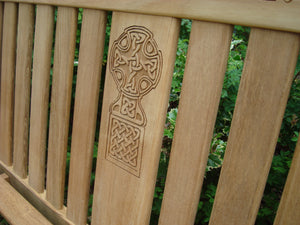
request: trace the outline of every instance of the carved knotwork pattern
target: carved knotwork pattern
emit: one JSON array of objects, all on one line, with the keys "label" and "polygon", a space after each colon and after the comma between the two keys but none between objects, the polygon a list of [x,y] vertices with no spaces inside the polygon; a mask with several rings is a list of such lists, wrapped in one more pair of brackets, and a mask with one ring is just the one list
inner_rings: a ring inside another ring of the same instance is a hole
[{"label": "carved knotwork pattern", "polygon": [[108,139],[108,144],[106,152],[106,159],[139,177],[139,170],[140,172],[144,130],[147,123],[147,118],[141,103],[143,97],[156,87],[160,79],[162,67],[162,54],[153,38],[153,33],[146,28],[141,26],[132,26],[125,29],[123,33],[113,43],[110,51],[109,62],[109,69],[117,86],[119,94],[115,101],[110,106],[110,117]]},{"label": "carved knotwork pattern", "polygon": [[156,43],[153,38],[153,34],[149,30],[144,27],[136,26],[132,26],[127,28],[113,44],[111,50],[109,61],[110,62],[109,67],[112,75],[119,91],[119,96],[111,106],[113,113],[132,122],[144,126],[146,123],[146,117],[143,109],[141,105],[141,99],[153,89],[157,86],[160,78],[162,66],[162,56],[161,51],[159,51]]},{"label": "carved knotwork pattern", "polygon": [[138,98],[146,94],[154,88],[156,87],[160,78],[161,66],[161,53],[158,49],[157,45],[153,38],[153,34],[149,30],[144,27],[136,26],[132,26],[125,29],[124,33],[113,43],[110,61],[110,70],[119,90],[129,96]]},{"label": "carved knotwork pattern", "polygon": [[111,137],[110,156],[126,164],[131,167],[136,167],[137,165],[137,159],[141,132],[139,128],[132,126],[121,121],[117,119],[113,118],[111,122]]},{"label": "carved knotwork pattern", "polygon": [[121,109],[120,111],[122,115],[125,115],[131,118],[135,118],[136,113],[136,109],[137,105],[136,107],[137,102],[136,101],[129,98],[125,96],[123,96],[122,101]]}]

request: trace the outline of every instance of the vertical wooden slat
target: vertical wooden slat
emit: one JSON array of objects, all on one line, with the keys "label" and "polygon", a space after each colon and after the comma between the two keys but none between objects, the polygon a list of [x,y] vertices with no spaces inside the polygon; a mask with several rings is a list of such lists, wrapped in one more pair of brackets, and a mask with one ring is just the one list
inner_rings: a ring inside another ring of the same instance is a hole
[{"label": "vertical wooden slat", "polygon": [[298,225],[300,220],[300,164],[300,138],[298,138],[298,142],[294,154],[293,159],[287,180],[285,186],[283,193],[277,213],[275,220],[274,225]]},{"label": "vertical wooden slat", "polygon": [[1,96],[0,119],[0,159],[7,165],[12,165],[13,131],[13,125],[14,91],[15,71],[16,49],[16,43],[17,21],[17,3],[4,3],[3,29],[2,52],[1,84]]},{"label": "vertical wooden slat", "polygon": [[54,55],[53,82],[51,100],[50,121],[49,134],[48,153],[46,195],[48,201],[57,209],[61,209],[63,205],[64,195],[65,172],[68,137],[70,107],[74,61],[75,43],[76,39],[77,21],[77,9],[73,8],[69,8],[59,7],[57,17],[56,31]]},{"label": "vertical wooden slat", "polygon": [[92,225],[118,225],[122,224],[145,225],[149,223],[153,195],[160,152],[163,131],[176,50],[179,27],[179,20],[173,18],[149,16],[135,14],[113,13],[110,48],[105,86],[99,144],[92,219]]},{"label": "vertical wooden slat", "polygon": [[235,109],[225,156],[212,213],[209,225],[232,224],[238,224],[249,225],[254,224],[271,163],[277,140],[292,80],[299,50],[299,36],[295,34],[253,28],[251,31],[248,49]]},{"label": "vertical wooden slat", "polygon": [[[0,2],[0,94],[1,92],[1,71],[2,55],[2,36],[3,20],[3,2]],[[1,105],[1,97],[0,99],[0,107]]]},{"label": "vertical wooden slat", "polygon": [[95,10],[84,9],[83,14],[81,34],[80,49],[78,70],[76,90],[75,103],[71,149],[70,171],[68,187],[67,217],[77,224],[86,224],[87,220],[87,210],[89,198],[90,182],[95,135],[96,122],[98,105],[100,79],[101,77],[101,68],[105,38],[106,22],[106,12]]},{"label": "vertical wooden slat", "polygon": [[202,184],[213,131],[219,103],[227,61],[232,33],[232,25],[227,25],[207,22],[193,21],[188,53],[179,106],[173,143],[169,165],[161,212],[159,221],[159,225],[194,224]]},{"label": "vertical wooden slat", "polygon": [[51,59],[53,35],[54,23],[54,8],[51,6],[37,5],[35,31],[34,50],[33,65],[32,84],[31,99],[30,122],[29,156],[29,183],[36,191],[40,193],[44,191],[45,175],[45,157],[46,147],[47,125],[48,116],[49,94],[49,85],[50,75]]},{"label": "vertical wooden slat", "polygon": [[29,121],[30,91],[31,68],[32,58],[33,35],[34,27],[34,5],[21,3],[19,6],[18,29],[17,48],[16,70],[15,93],[15,103],[14,126],[14,145],[13,162],[14,170],[20,177],[25,178],[27,174],[28,146]]}]

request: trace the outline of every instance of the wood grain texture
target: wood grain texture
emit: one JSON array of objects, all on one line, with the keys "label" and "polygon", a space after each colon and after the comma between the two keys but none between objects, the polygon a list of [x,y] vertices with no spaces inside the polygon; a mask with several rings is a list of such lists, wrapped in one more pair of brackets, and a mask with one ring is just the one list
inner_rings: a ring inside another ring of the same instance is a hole
[{"label": "wood grain texture", "polygon": [[252,28],[250,38],[238,95],[226,151],[211,217],[209,225],[226,224],[241,224],[250,225],[254,224],[259,207],[271,164],[290,88],[299,51],[299,36],[295,34]]},{"label": "wood grain texture", "polygon": [[25,200],[23,196],[16,191],[0,174],[0,213],[5,216],[5,219],[12,225],[16,224],[31,225],[51,225],[51,223],[44,217],[29,203]]},{"label": "wood grain texture", "polygon": [[275,220],[274,225],[295,225],[299,224],[300,218],[300,191],[299,187],[300,183],[300,138],[298,138],[297,145],[294,154],[288,177],[285,186],[283,193],[277,213]]},{"label": "wood grain texture", "polygon": [[129,0],[87,0],[83,1],[71,0],[4,0],[7,1],[28,2],[38,4],[45,4],[75,7],[101,9],[111,11],[116,11],[140,13],[144,14],[166,16],[181,18],[185,18],[215,22],[241,25],[255,27],[267,28],[287,31],[300,32],[300,0],[293,0],[289,2],[282,0],[198,0],[149,0],[145,1]]},{"label": "wood grain texture", "polygon": [[[113,13],[110,49],[104,94],[98,153],[97,170],[96,174],[92,220],[92,225],[118,225],[122,224],[145,225],[149,223],[153,195],[159,158],[166,112],[175,57],[179,27],[179,20],[172,18],[160,17],[121,13]],[[133,112],[127,104],[134,107]],[[148,59],[151,54],[153,62]],[[130,46],[124,53],[121,49],[125,49]],[[155,87],[152,82],[157,82]],[[122,95],[122,103],[119,102]],[[143,80],[148,79],[149,83]]]},{"label": "wood grain texture", "polygon": [[53,224],[62,225],[74,225],[71,221],[66,218],[66,208],[64,207],[63,209],[59,210],[55,209],[45,198],[45,193],[41,194],[37,192],[31,187],[30,186],[28,182],[28,178],[23,179],[18,176],[14,171],[12,167],[13,166],[7,166],[1,162],[0,163],[0,173],[2,172],[8,175],[10,183],[24,198],[40,212]]},{"label": "wood grain texture", "polygon": [[2,48],[2,56],[1,79],[1,91],[0,124],[0,160],[8,165],[12,165],[13,131],[14,100],[14,90],[15,74],[16,52],[16,44],[17,22],[17,4],[13,3],[4,3],[3,27]]},{"label": "wood grain texture", "polygon": [[51,61],[52,47],[54,23],[54,8],[51,6],[38,5],[36,11],[35,38],[34,43],[33,69],[32,76],[31,104],[30,115],[30,127],[29,150],[29,183],[37,192],[41,193],[44,191],[45,183],[45,157],[48,120],[49,98],[49,85]]},{"label": "wood grain texture", "polygon": [[87,215],[90,187],[90,183],[94,145],[97,114],[102,62],[103,52],[105,39],[106,23],[106,15],[105,11],[84,9],[83,13],[81,35],[79,59],[76,90],[75,99],[75,104],[72,134],[70,169],[68,188],[67,217],[78,225],[87,223]]},{"label": "wood grain texture", "polygon": [[193,225],[198,207],[199,197],[207,162],[215,121],[217,114],[222,87],[227,64],[227,60],[232,36],[232,26],[228,25],[207,22],[193,21],[185,70],[178,112],[167,177],[159,223],[161,225],[172,225],[188,224]]},{"label": "wood grain texture", "polygon": [[34,5],[27,4],[19,4],[18,28],[17,49],[16,69],[15,88],[15,103],[14,126],[14,142],[13,165],[15,171],[19,176],[23,178],[27,177],[28,146],[29,122],[30,93],[31,74],[32,54],[33,40],[34,22],[34,12],[35,8]]},{"label": "wood grain texture", "polygon": [[49,133],[47,170],[46,195],[49,202],[52,203],[55,208],[59,209],[63,208],[65,176],[66,160],[68,138],[69,124],[70,109],[72,85],[76,37],[77,23],[77,9],[71,8],[59,7],[57,15],[56,31],[54,55],[53,78],[51,101]]}]

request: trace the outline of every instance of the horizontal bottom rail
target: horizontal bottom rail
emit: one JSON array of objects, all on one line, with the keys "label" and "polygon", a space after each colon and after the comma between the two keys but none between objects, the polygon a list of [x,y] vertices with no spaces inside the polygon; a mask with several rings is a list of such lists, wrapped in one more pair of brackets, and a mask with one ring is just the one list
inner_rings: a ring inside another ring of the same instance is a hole
[{"label": "horizontal bottom rail", "polygon": [[4,174],[0,176],[0,212],[10,224],[37,225],[51,225],[51,223],[37,210],[19,193],[12,187],[6,179]]},{"label": "horizontal bottom rail", "polygon": [[74,225],[74,223],[73,223],[66,218],[66,207],[65,207],[61,210],[56,209],[46,200],[45,196],[46,196],[45,192],[41,194],[38,193],[30,187],[28,183],[28,179],[23,179],[18,177],[13,171],[11,166],[6,166],[1,160],[0,162],[0,173],[3,172],[9,177],[11,185],[15,188],[17,194],[18,193],[19,193],[29,202],[51,222],[51,223],[59,225]]}]

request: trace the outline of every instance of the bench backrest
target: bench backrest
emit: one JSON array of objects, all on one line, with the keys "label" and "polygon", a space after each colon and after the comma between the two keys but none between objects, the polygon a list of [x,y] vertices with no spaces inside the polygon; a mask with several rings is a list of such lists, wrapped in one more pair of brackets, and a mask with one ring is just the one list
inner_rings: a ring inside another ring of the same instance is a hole
[{"label": "bench backrest", "polygon": [[[105,46],[105,38],[107,11],[113,11],[101,114],[98,153],[93,202],[92,225],[145,225],[149,223],[150,215],[175,58],[181,18],[193,19],[184,77],[177,119],[159,225],[182,224],[193,224],[195,218],[223,84],[234,24],[252,26],[250,38],[225,156],[209,225],[232,224],[254,224],[263,193],[275,148],[299,52],[300,12],[300,0],[286,1],[215,0],[167,1],[163,0],[137,1],[88,0],[84,1],[62,0],[9,0],[0,2],[0,29],[2,33],[0,121],[0,170],[8,175],[13,186],[53,224],[86,224],[90,189],[90,182],[97,118],[103,53]],[[275,224],[297,224],[300,219],[300,192],[298,186],[300,182],[300,143],[299,140],[276,219]],[[74,71],[74,59],[76,43],[78,8],[83,8],[79,54],[77,71]],[[70,118],[70,111],[72,88],[76,88],[74,109]],[[66,179],[66,157],[70,155],[69,175]],[[65,180],[68,180],[67,202],[64,202]],[[73,85],[73,74],[78,75]],[[67,152],[70,141],[71,151]]]}]

